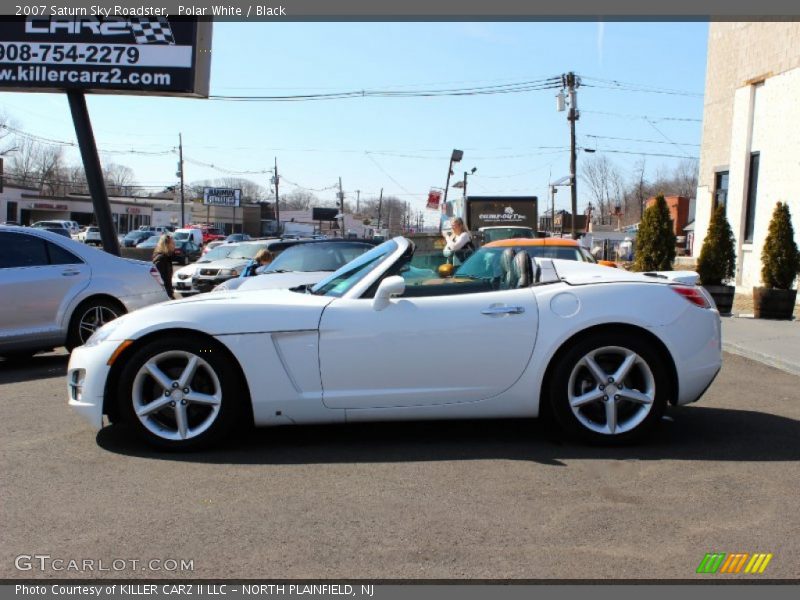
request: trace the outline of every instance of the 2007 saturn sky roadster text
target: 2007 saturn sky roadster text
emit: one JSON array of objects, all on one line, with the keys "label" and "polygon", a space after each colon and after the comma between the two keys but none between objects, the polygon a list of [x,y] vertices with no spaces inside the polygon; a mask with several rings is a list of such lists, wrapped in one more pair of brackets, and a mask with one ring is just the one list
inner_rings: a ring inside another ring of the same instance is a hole
[{"label": "2007 saturn sky roadster text", "polygon": [[659,421],[667,403],[684,404],[698,401],[721,367],[720,318],[703,288],[583,262],[535,259],[509,248],[496,278],[420,280],[409,266],[415,245],[401,236],[366,252],[311,288],[213,294],[151,306],[106,324],[72,354],[68,372],[69,404],[100,430],[105,414],[111,422],[125,421],[146,441],[166,450],[198,448],[225,437],[236,423],[249,420],[259,426],[295,424],[434,419],[534,417],[547,407],[566,432],[592,442],[623,443],[640,437]]}]

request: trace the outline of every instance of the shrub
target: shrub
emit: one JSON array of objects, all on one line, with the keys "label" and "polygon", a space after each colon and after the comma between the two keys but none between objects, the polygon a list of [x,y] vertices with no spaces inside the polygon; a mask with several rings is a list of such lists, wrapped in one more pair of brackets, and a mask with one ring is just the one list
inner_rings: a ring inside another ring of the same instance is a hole
[{"label": "shrub", "polygon": [[675,246],[676,240],[668,208],[663,195],[659,195],[654,204],[646,209],[640,224],[636,242],[636,254],[633,266],[633,271],[646,271],[671,270],[676,254]]},{"label": "shrub", "polygon": [[697,263],[697,271],[703,285],[721,285],[723,281],[732,279],[735,272],[736,257],[734,236],[725,214],[724,206],[719,205],[713,213],[705,239]]},{"label": "shrub", "polygon": [[796,244],[788,204],[778,202],[773,212],[761,257],[762,263],[761,279],[765,288],[790,289],[800,269],[800,253]]}]

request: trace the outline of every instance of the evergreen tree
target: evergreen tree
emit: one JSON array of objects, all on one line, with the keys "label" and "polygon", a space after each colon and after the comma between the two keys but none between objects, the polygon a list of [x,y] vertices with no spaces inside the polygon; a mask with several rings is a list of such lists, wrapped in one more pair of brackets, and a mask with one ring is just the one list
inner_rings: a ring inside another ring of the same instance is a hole
[{"label": "evergreen tree", "polygon": [[721,285],[724,280],[729,280],[733,278],[735,271],[736,260],[734,236],[725,214],[724,206],[719,205],[713,213],[706,236],[697,263],[697,270],[703,285]]},{"label": "evergreen tree", "polygon": [[768,288],[790,289],[800,269],[800,254],[794,238],[794,233],[788,204],[778,201],[773,213],[762,253],[762,265],[761,278],[764,286]]},{"label": "evergreen tree", "polygon": [[636,241],[636,254],[632,270],[637,271],[647,271],[672,270],[672,266],[676,253],[675,247],[676,241],[672,222],[664,196],[659,194],[654,204],[646,209],[640,224]]}]

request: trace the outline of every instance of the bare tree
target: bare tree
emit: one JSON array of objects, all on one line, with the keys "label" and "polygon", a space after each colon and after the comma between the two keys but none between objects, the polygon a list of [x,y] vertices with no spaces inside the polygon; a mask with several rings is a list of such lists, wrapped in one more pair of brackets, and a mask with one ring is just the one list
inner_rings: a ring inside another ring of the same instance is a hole
[{"label": "bare tree", "polygon": [[281,210],[308,210],[314,207],[321,206],[320,201],[314,193],[307,191],[298,189],[286,194],[281,194],[280,199]]},{"label": "bare tree", "polygon": [[135,180],[134,173],[132,169],[126,166],[115,163],[108,163],[103,169],[103,174],[109,195],[130,195],[130,186],[134,185]]}]

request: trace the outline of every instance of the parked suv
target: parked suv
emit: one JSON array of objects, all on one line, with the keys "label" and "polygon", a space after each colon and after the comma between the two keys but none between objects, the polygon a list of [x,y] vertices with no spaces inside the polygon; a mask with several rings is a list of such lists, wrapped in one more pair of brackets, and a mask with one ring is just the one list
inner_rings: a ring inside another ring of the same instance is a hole
[{"label": "parked suv", "polygon": [[158,271],[149,263],[125,259],[91,249],[78,242],[39,228],[3,227],[0,231],[0,297],[3,303],[0,313],[0,355],[9,358],[31,355],[38,351],[64,346],[70,349],[83,344],[99,327],[121,315],[141,307],[168,300]]}]

